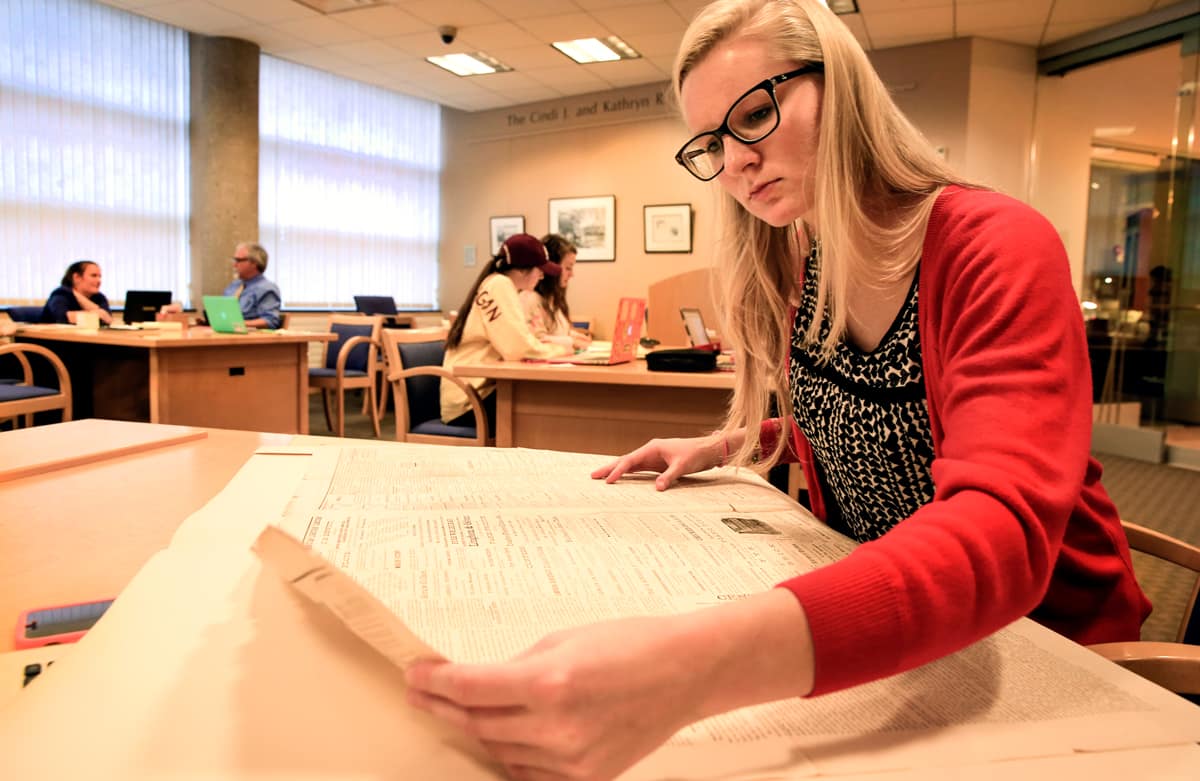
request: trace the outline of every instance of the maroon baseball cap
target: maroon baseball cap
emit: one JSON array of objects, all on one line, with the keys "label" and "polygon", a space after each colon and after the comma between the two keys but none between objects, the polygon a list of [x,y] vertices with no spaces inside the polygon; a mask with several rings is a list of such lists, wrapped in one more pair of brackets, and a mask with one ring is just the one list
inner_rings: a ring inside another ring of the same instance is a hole
[{"label": "maroon baseball cap", "polygon": [[516,268],[540,268],[546,276],[557,276],[561,274],[561,266],[557,263],[551,261],[545,245],[538,238],[526,233],[518,233],[505,240],[501,248],[501,255],[507,258],[510,266]]}]

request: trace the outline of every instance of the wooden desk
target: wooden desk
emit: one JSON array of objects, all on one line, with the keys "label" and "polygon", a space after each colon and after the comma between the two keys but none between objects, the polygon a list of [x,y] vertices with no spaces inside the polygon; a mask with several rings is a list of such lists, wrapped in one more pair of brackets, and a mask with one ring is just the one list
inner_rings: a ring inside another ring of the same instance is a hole
[{"label": "wooden desk", "polygon": [[460,376],[493,378],[497,384],[497,406],[496,445],[502,447],[524,447],[614,455],[627,452],[655,437],[695,436],[710,433],[721,425],[732,393],[734,378],[732,372],[686,373],[648,371],[644,360],[613,366],[591,366],[511,362],[455,366],[454,373]]},{"label": "wooden desk", "polygon": [[308,433],[308,342],[333,340],[333,334],[301,332],[278,333],[216,334],[205,328],[191,328],[185,333],[114,330],[87,331],[68,326],[30,325],[21,327],[16,339],[41,345],[55,352],[65,362],[72,380],[74,418],[100,417],[109,419],[289,433]]},{"label": "wooden desk", "polygon": [[[429,733],[403,704],[403,686],[383,658],[332,627],[330,613],[303,605],[274,575],[262,577],[243,544],[232,548],[218,536],[198,548],[174,547],[174,557],[155,557],[103,623],[53,671],[0,713],[0,747],[8,777],[153,779],[187,777],[238,779],[454,778],[458,781],[499,781],[490,766],[461,760],[444,733]],[[1192,726],[1183,739],[1157,733],[1169,714],[1138,703],[1145,690],[1126,694],[1097,686],[1100,707],[1111,715],[1102,733],[1083,729],[1084,751],[1050,734],[1067,729],[1097,681],[1088,670],[1108,663],[1040,629],[1044,643],[1058,647],[1062,660],[1029,655],[1030,644],[1006,630],[1010,638],[962,663],[870,684],[875,690],[852,691],[793,704],[814,711],[794,718],[795,743],[781,743],[774,728],[719,732],[713,741],[743,752],[755,778],[835,778],[853,781],[1007,781],[1191,779],[1200,760]],[[14,585],[89,578],[116,593],[129,577],[106,573],[119,549],[136,549],[138,562],[164,545],[180,518],[219,490],[257,444],[282,444],[290,438],[211,429],[203,439],[141,453],[0,484],[0,548],[7,566],[0,569],[0,621],[6,620]],[[629,779],[714,779],[734,776],[705,755],[666,753]],[[70,423],[35,429],[50,459],[82,429]],[[674,519],[687,491],[681,488],[669,499],[647,489],[642,510]],[[538,534],[490,544],[572,549],[571,534]],[[1107,743],[1122,726],[1150,719],[1151,739],[1125,747]],[[412,459],[416,446],[382,442],[415,471],[438,458],[431,447]],[[691,506],[689,525],[717,530],[728,509]],[[763,538],[735,541],[707,535],[697,538],[697,549],[723,545],[788,550]],[[754,514],[787,525],[786,499],[770,492]],[[303,472],[289,480],[263,480],[262,493],[291,498]],[[197,520],[251,525],[273,519],[211,512]],[[987,736],[1022,744],[1017,757],[996,757]],[[612,490],[578,473],[579,458],[554,457],[592,490]],[[128,632],[144,616],[162,616],[163,632]],[[519,508],[524,487],[517,480],[496,503]],[[8,443],[30,444],[0,433],[0,459],[11,456]],[[1055,714],[1055,698],[1066,691],[1072,702]],[[446,470],[441,480],[456,489],[462,478]],[[360,483],[377,493],[390,488],[379,480]],[[546,594],[528,593],[532,605],[547,606]],[[739,562],[771,562],[765,551]],[[646,597],[666,596],[646,582]],[[67,589],[53,600],[81,598]],[[154,426],[124,424],[138,434]],[[103,510],[85,513],[79,508],[88,502]],[[610,549],[615,558],[627,550],[623,543]],[[905,723],[924,725],[921,732],[904,730]],[[468,505],[436,511],[470,512]],[[587,605],[594,586],[578,596]],[[483,448],[481,460],[500,454]],[[957,720],[939,727],[948,712]]]},{"label": "wooden desk", "polygon": [[[245,461],[259,446],[287,444],[291,436],[211,429],[201,438],[109,458],[94,458],[90,461],[0,483],[0,652],[13,650],[15,621],[21,610],[112,597],[119,593],[152,554],[164,548],[181,522],[224,488]],[[146,424],[87,420],[0,433],[0,464],[39,458],[54,460],[90,444],[90,424],[105,423],[112,453],[146,440],[146,433],[157,429],[177,438],[177,430]],[[32,446],[28,435],[37,435]]]}]

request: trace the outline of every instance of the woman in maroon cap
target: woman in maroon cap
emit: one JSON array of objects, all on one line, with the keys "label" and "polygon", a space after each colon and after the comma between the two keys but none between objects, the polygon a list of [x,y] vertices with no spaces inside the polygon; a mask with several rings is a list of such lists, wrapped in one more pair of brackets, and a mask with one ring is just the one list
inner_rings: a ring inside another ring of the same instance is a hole
[{"label": "woman in maroon cap", "polygon": [[[459,315],[449,330],[443,367],[451,371],[457,364],[549,358],[571,353],[569,346],[540,342],[529,329],[519,297],[521,291],[532,290],[545,275],[557,276],[562,268],[550,260],[545,246],[534,236],[522,233],[509,237],[477,278],[459,309]],[[474,425],[467,395],[453,383],[443,382],[441,386],[441,418],[448,425]],[[481,395],[491,431],[495,426],[495,382],[489,378],[463,378]]]}]

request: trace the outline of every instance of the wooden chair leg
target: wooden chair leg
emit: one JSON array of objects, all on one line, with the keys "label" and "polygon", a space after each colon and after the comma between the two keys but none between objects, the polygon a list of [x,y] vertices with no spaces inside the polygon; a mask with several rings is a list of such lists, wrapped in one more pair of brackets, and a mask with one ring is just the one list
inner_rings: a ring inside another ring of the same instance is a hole
[{"label": "wooden chair leg", "polygon": [[374,384],[367,388],[366,394],[369,404],[371,417],[373,425],[375,438],[381,438],[379,406],[377,402]]},{"label": "wooden chair leg", "polygon": [[344,438],[345,402],[345,388],[339,388],[337,392],[336,417],[336,435],[340,438]]},{"label": "wooden chair leg", "polygon": [[386,409],[389,397],[390,383],[384,379],[381,383],[378,396],[377,412],[378,416],[381,421],[386,415]]},{"label": "wooden chair leg", "polygon": [[333,422],[331,417],[330,404],[330,390],[326,388],[321,389],[324,414],[328,430],[332,432],[334,428]]}]

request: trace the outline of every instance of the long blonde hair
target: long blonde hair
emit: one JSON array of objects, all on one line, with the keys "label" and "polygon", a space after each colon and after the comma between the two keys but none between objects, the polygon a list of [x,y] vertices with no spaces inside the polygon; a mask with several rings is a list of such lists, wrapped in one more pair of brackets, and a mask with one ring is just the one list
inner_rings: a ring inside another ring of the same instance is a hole
[{"label": "long blonde hair", "polygon": [[[775,59],[823,63],[824,90],[814,174],[813,223],[775,228],[748,213],[728,192],[722,198],[718,277],[725,316],[724,327],[738,347],[739,368],[725,432],[746,426],[745,444],[732,460],[748,464],[758,451],[758,429],[770,409],[773,394],[783,420],[791,419],[792,407],[786,370],[791,330],[790,307],[799,301],[799,279],[811,241],[820,241],[821,264],[816,312],[828,311],[831,325],[827,339],[820,341],[821,316],[815,317],[803,337],[810,344],[820,343],[822,354],[828,359],[847,331],[848,297],[852,284],[883,287],[910,274],[920,258],[922,232],[938,190],[944,185],[963,182],[939,158],[921,134],[899,111],[852,33],[818,0],[718,0],[700,11],[685,33],[675,62],[673,84],[677,105],[682,105],[680,93],[686,76],[720,43],[738,36],[760,38]],[[764,468],[776,462],[786,442],[782,436],[776,448],[759,463]]]}]

